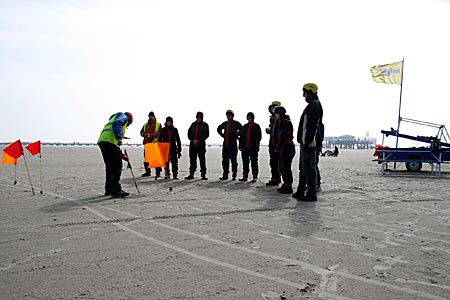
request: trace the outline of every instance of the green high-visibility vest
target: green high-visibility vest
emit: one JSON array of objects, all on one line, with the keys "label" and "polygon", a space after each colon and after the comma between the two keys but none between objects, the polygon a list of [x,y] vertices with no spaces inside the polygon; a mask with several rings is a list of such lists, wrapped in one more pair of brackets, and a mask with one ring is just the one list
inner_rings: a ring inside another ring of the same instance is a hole
[{"label": "green high-visibility vest", "polygon": [[[108,122],[104,127],[99,138],[97,143],[104,142],[109,142],[117,146],[118,145],[118,141],[114,134],[112,125],[116,118],[117,118],[118,114],[115,114]],[[127,121],[122,127],[122,136],[126,135],[125,134],[126,127],[128,123]]]},{"label": "green high-visibility vest", "polygon": [[[156,122],[155,125],[155,133],[159,132],[161,128],[161,126],[160,122]],[[143,127],[144,129],[144,133],[148,133],[147,130],[147,126],[148,122],[146,122]],[[157,137],[150,140],[153,142],[158,142],[159,138]]]}]

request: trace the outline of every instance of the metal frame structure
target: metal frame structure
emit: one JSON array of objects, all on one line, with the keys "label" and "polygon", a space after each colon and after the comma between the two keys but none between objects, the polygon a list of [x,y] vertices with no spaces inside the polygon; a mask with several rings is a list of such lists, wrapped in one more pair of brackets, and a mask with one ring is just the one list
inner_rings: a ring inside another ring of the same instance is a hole
[{"label": "metal frame structure", "polygon": [[446,128],[444,125],[404,118],[401,118],[401,121],[409,122],[415,124],[438,128],[436,136],[413,136],[400,133],[392,128],[388,131],[382,130],[383,138],[383,144],[384,142],[384,137],[395,136],[398,138],[404,138],[430,144],[429,147],[413,148],[383,148],[377,149],[378,154],[378,158],[373,160],[381,164],[381,174],[384,175],[387,169],[389,162],[400,163],[405,163],[406,167],[408,171],[420,171],[423,163],[429,163],[431,166],[431,172],[438,177],[441,176],[441,165],[450,162],[450,137]]}]

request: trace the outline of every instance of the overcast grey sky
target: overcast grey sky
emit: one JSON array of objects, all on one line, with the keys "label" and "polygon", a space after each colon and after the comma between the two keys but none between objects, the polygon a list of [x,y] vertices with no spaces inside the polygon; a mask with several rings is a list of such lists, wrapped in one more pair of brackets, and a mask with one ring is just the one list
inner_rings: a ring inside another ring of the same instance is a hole
[{"label": "overcast grey sky", "polygon": [[[127,130],[132,142],[141,142],[139,132],[150,110],[154,111],[158,120],[163,122],[168,114],[174,118],[174,125],[179,128],[183,142],[187,142],[186,132],[197,111],[203,111],[211,130],[210,142],[221,142],[215,129],[224,120],[226,109],[234,109],[237,120],[244,122],[247,112],[254,111],[257,122],[266,128],[268,121],[267,106],[274,100],[280,100],[291,116],[295,129],[305,104],[301,90],[303,83],[314,82],[319,85],[319,96],[323,105],[326,136],[349,134],[362,138],[368,134],[381,140],[380,130],[397,126],[400,85],[376,84],[371,78],[370,66],[405,60],[402,108],[402,116],[450,126],[449,52],[448,31],[450,27],[450,2],[441,0],[389,0],[367,1],[347,0],[281,1],[241,0],[145,1],[129,0],[118,1],[0,0],[0,94],[2,127],[0,131],[0,141],[12,141],[19,138],[25,141],[95,142],[109,116],[118,111],[131,111],[135,121]],[[406,133],[421,134],[426,132],[408,125],[401,128]]]}]

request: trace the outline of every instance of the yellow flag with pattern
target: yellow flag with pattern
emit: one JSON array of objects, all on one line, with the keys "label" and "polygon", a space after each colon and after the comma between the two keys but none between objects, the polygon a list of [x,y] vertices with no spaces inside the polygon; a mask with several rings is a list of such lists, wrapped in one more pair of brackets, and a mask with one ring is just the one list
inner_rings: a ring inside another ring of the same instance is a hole
[{"label": "yellow flag with pattern", "polygon": [[376,82],[378,83],[395,84],[401,84],[402,76],[402,72],[403,62],[401,61],[389,64],[374,66],[370,69],[372,75],[372,79]]}]

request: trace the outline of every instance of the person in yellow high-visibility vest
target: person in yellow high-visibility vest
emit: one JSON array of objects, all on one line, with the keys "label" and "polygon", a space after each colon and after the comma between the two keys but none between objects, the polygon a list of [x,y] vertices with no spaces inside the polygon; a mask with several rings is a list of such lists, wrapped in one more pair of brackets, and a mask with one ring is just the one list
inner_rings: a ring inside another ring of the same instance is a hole
[{"label": "person in yellow high-visibility vest", "polygon": [[[140,134],[143,138],[143,144],[152,143],[158,142],[158,140],[160,133],[161,125],[156,119],[155,115],[153,111],[151,111],[148,115],[148,120],[143,126],[140,132]],[[149,167],[149,163],[145,162],[144,163],[145,173],[140,176],[145,177],[146,177],[150,176],[151,172]],[[158,168],[155,168],[156,172],[156,177],[160,177],[160,175],[162,170],[159,166]],[[145,149],[144,151],[144,158],[145,156]]]},{"label": "person in yellow high-visibility vest", "polygon": [[128,112],[122,113],[121,111],[110,116],[108,123],[104,126],[97,143],[101,151],[105,165],[106,178],[105,183],[105,196],[120,197],[125,197],[129,195],[129,193],[122,190],[120,180],[122,169],[122,159],[128,162],[128,159],[122,152],[120,148],[127,127],[133,123],[133,116]]}]

